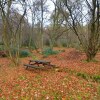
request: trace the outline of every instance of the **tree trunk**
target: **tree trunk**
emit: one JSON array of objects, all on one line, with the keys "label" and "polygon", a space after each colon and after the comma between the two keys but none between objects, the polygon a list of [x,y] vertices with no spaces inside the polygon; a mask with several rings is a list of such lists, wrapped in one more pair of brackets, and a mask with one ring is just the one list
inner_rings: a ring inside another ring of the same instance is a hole
[{"label": "tree trunk", "polygon": [[51,39],[50,40],[50,48],[53,50],[54,45],[55,47],[56,42],[53,38]]},{"label": "tree trunk", "polygon": [[43,19],[44,14],[43,5],[43,0],[41,0],[41,31],[40,29],[41,35],[41,52],[43,52],[44,46],[44,42],[43,44],[44,38],[43,27],[43,23],[44,17]]},{"label": "tree trunk", "polygon": [[97,52],[96,52],[94,48],[92,49],[88,49],[86,54],[87,58],[87,60],[88,62],[93,61],[95,57]]}]

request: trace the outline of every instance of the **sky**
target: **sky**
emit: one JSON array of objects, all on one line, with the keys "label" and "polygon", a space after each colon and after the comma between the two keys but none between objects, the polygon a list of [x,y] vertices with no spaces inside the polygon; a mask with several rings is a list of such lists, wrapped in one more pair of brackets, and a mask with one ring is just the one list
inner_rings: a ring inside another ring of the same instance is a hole
[{"label": "sky", "polygon": [[[48,13],[44,13],[44,19],[48,19],[46,20],[44,20],[45,25],[46,24],[49,24],[49,20],[50,16],[54,9],[54,5],[52,1],[51,0],[47,0],[46,5],[48,5],[48,8],[49,12]],[[22,5],[18,4],[16,4],[12,6],[16,9],[17,9],[20,14],[23,14],[23,10]],[[29,11],[28,9],[27,14],[28,21],[31,25],[32,21],[32,17],[30,9]],[[28,3],[30,1],[31,4],[32,0],[29,0],[28,0]]]}]

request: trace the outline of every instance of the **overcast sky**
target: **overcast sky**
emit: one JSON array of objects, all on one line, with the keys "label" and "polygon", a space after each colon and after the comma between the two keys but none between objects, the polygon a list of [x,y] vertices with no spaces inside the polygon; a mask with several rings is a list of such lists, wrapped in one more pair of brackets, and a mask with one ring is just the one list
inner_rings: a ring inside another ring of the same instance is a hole
[{"label": "overcast sky", "polygon": [[[48,21],[52,12],[54,9],[54,5],[52,1],[51,0],[47,0],[46,5],[48,5],[48,8],[49,12],[44,14],[44,19],[46,18],[48,20],[44,20],[44,24],[45,23],[48,24],[49,22]],[[23,9],[21,5],[19,4],[17,4],[12,6],[16,9],[17,9],[20,14],[23,14]],[[29,24],[30,23],[32,22],[31,17],[32,19],[31,11],[29,9],[27,12]],[[33,0],[30,0],[27,2],[31,3],[33,3],[31,1]],[[29,1],[30,1],[31,2],[29,2]]]}]

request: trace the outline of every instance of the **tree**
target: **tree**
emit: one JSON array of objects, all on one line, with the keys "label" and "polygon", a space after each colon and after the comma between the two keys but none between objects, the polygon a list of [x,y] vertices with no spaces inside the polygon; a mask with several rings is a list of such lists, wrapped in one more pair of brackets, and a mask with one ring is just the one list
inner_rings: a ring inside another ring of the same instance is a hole
[{"label": "tree", "polygon": [[[31,20],[31,24],[30,22],[31,25],[29,37],[28,41],[28,45],[27,45],[30,50],[32,50],[31,46],[32,47],[33,45],[35,49],[38,53],[37,48],[37,46],[35,40],[36,40],[35,33],[35,24],[37,19],[37,15],[39,14],[37,14],[39,10],[38,9],[37,2],[39,1],[33,0],[25,2],[27,3],[27,11],[26,15],[28,22],[30,18]],[[31,17],[29,17],[29,12],[30,14]]]},{"label": "tree", "polygon": [[[97,54],[98,51],[100,46],[100,18],[100,5],[99,0],[83,0],[85,1],[81,0],[61,0],[63,1],[57,0],[62,3],[61,4],[62,6],[58,7],[60,6],[56,5],[60,10],[62,13],[64,17],[65,15],[66,19],[68,18],[67,17],[64,13],[63,9],[67,9],[66,10],[69,14],[69,19],[67,20],[66,20],[66,21],[71,28],[74,32],[78,38],[85,52],[87,57],[87,61],[90,61],[94,59],[96,54]],[[84,26],[87,26],[86,30],[85,28],[84,30]]]},{"label": "tree", "polygon": [[[22,24],[21,24],[25,15],[26,11],[25,6],[24,8],[25,0],[23,3],[23,0],[22,0],[19,2],[21,5],[22,3],[22,7],[24,7],[23,15],[22,15],[19,17],[18,17],[19,15],[17,14],[18,16],[15,16],[19,18],[18,21],[17,19],[17,24],[15,21],[12,16],[14,12],[13,11],[12,6],[14,2],[15,5],[16,3],[17,5],[18,1],[10,0],[0,0],[0,6],[2,19],[3,25],[3,40],[5,48],[8,52],[8,55],[12,62],[16,65],[20,64],[19,63],[19,52],[20,46],[21,32],[21,28]],[[16,23],[16,26],[15,25],[14,23]],[[14,52],[15,54],[12,53]],[[14,51],[15,49],[15,53]]]},{"label": "tree", "polygon": [[[51,17],[51,25],[52,26],[48,27],[49,32],[48,33],[48,37],[49,35],[51,49],[53,49],[54,46],[59,38],[65,33],[67,33],[68,28],[65,24],[65,18],[61,12],[60,11],[60,10],[56,5],[59,5],[59,8],[61,3],[56,0],[55,2],[55,8],[53,12],[52,13],[50,19]],[[68,16],[68,13],[67,12],[63,12],[67,15],[65,16]]]},{"label": "tree", "polygon": [[34,41],[35,48],[40,47],[41,49],[41,51],[43,51],[44,45],[43,41],[44,43],[44,25],[45,21],[44,23],[45,17],[44,13],[47,14],[45,13],[49,11],[47,11],[48,6],[46,4],[47,0],[31,0],[31,3],[27,1],[28,7],[30,10],[31,14],[29,15],[31,15],[31,19],[32,23],[31,26],[32,26],[31,30],[32,30],[30,37],[29,46],[32,40],[33,43]]}]

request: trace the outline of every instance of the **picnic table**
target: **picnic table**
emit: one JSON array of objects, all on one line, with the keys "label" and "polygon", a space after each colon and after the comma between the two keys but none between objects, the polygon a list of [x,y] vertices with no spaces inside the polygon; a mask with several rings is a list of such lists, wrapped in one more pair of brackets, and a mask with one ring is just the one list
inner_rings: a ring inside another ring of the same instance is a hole
[{"label": "picnic table", "polygon": [[[40,60],[29,60],[29,64],[24,64],[24,67],[25,65],[27,70],[28,67],[35,68],[39,68],[37,69],[42,68],[46,66],[49,66],[54,67],[56,65],[52,65],[50,61]],[[36,66],[35,67],[35,65],[36,65]]]}]

